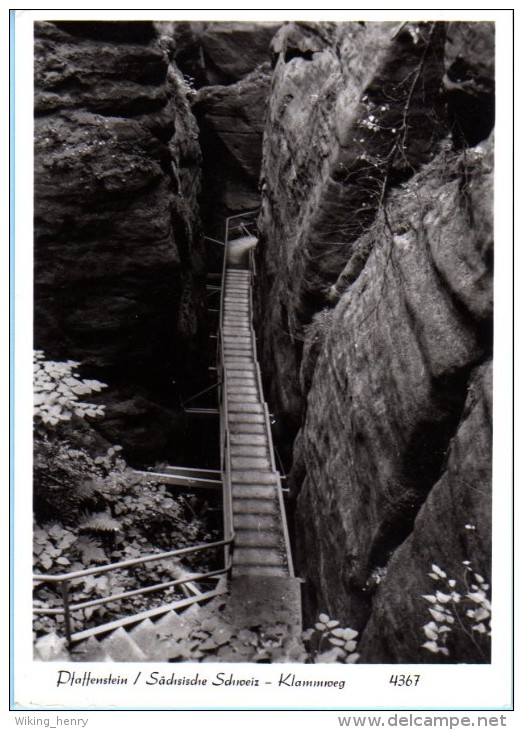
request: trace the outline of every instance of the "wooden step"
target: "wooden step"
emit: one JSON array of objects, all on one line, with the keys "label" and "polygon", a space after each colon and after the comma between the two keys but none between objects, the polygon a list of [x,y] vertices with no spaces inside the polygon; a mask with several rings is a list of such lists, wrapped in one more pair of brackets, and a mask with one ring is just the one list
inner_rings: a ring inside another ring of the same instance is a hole
[{"label": "wooden step", "polygon": [[232,400],[244,398],[255,398],[259,402],[259,395],[257,387],[253,385],[232,385],[229,381],[227,390],[229,397]]},{"label": "wooden step", "polygon": [[263,407],[259,402],[252,403],[246,402],[229,401],[227,405],[229,414],[243,413],[248,414],[261,414],[264,412]]},{"label": "wooden step", "polygon": [[232,484],[232,494],[235,499],[265,499],[276,500],[278,495],[276,484],[269,485],[265,484],[262,485],[258,484]]},{"label": "wooden step", "polygon": [[235,344],[231,343],[226,343],[223,347],[223,354],[229,353],[233,354],[237,352],[240,357],[249,356],[254,360],[254,350],[252,344],[242,343]]},{"label": "wooden step", "polygon": [[231,463],[232,469],[270,469],[271,465],[267,457],[251,456],[231,456]]},{"label": "wooden step", "polygon": [[242,364],[244,365],[254,361],[253,354],[242,354],[234,353],[230,355],[224,352],[224,358],[226,362],[226,365],[233,364]]},{"label": "wooden step", "polygon": [[253,377],[256,375],[255,360],[250,363],[234,362],[225,363],[227,374],[228,379],[232,377]]},{"label": "wooden step", "polygon": [[142,661],[146,659],[146,655],[134,641],[122,626],[101,642],[103,649],[109,653],[116,662],[127,662]]},{"label": "wooden step", "polygon": [[245,575],[274,577],[281,576],[288,576],[288,571],[286,567],[272,566],[258,566],[241,565],[233,567],[233,575]]},{"label": "wooden step", "polygon": [[245,529],[245,530],[262,532],[281,529],[281,521],[279,515],[270,514],[248,513],[233,513],[233,525],[235,530]]},{"label": "wooden step", "polygon": [[256,374],[257,373],[253,362],[249,367],[245,367],[240,364],[232,363],[227,366],[228,374],[230,378],[239,377],[243,378],[246,377],[251,378],[255,378]]},{"label": "wooden step", "polygon": [[150,649],[153,642],[157,640],[157,631],[156,626],[148,617],[141,622],[129,632],[130,635],[133,640],[146,655]]},{"label": "wooden step", "polygon": [[268,441],[267,436],[264,432],[263,435],[256,432],[250,432],[248,433],[231,433],[230,440],[231,445],[235,445],[250,446],[250,445],[267,447]]},{"label": "wooden step", "polygon": [[254,364],[256,358],[255,355],[255,351],[252,345],[249,345],[241,343],[237,345],[234,345],[229,343],[223,346],[223,355],[226,356],[232,357],[236,356],[241,357],[249,357]]},{"label": "wooden step", "polygon": [[231,442],[230,449],[231,456],[268,456],[268,449],[266,445],[238,444],[232,444]]},{"label": "wooden step", "polygon": [[252,484],[274,484],[278,482],[278,474],[275,472],[264,470],[258,470],[252,469],[242,470],[232,469],[231,476],[232,481],[237,483]]},{"label": "wooden step", "polygon": [[256,547],[236,547],[234,554],[235,567],[241,565],[266,566],[284,566],[286,562],[280,551],[274,548]]},{"label": "wooden step", "polygon": [[228,394],[228,409],[233,412],[235,409],[231,407],[235,404],[240,405],[247,405],[256,406],[260,405],[259,397],[256,391],[252,394],[240,393],[233,393],[228,389],[227,396]]},{"label": "wooden step", "polygon": [[[75,661],[92,662],[100,662],[113,661],[108,652],[104,650],[102,644],[95,636],[91,636],[80,644],[73,645],[71,649],[72,656],[74,657]],[[45,662],[46,658],[44,655],[43,659]],[[37,653],[40,654],[37,647]]]},{"label": "wooden step", "polygon": [[281,548],[283,544],[283,541],[280,535],[276,532],[262,532],[255,530],[238,530],[236,532],[235,546],[240,547],[264,547]]},{"label": "wooden step", "polygon": [[182,617],[172,610],[155,623],[156,630],[161,636],[166,637],[170,635],[177,634],[179,631],[182,620]]},{"label": "wooden step", "polygon": [[229,413],[228,418],[229,424],[243,423],[258,424],[265,424],[265,418],[263,414],[259,413]]},{"label": "wooden step", "polygon": [[275,515],[279,516],[280,512],[278,503],[274,500],[258,499],[249,499],[245,498],[240,500],[233,500],[233,515],[240,514]]},{"label": "wooden step", "polygon": [[265,438],[267,438],[265,425],[261,423],[239,422],[229,422],[228,426],[229,430],[232,434],[254,434],[265,435]]}]

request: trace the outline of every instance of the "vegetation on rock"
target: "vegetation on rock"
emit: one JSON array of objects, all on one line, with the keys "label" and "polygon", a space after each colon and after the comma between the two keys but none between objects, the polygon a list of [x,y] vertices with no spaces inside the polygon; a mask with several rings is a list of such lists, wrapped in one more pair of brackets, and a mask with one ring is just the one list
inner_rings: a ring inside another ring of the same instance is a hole
[{"label": "vegetation on rock", "polygon": [[[206,525],[205,520],[197,517],[192,504],[185,495],[172,496],[165,486],[156,484],[131,470],[120,456],[120,447],[114,446],[101,452],[99,443],[94,451],[89,427],[82,423],[83,417],[94,418],[100,414],[100,407],[80,400],[80,396],[89,395],[105,386],[97,381],[82,380],[75,371],[79,364],[70,361],[62,363],[46,361],[41,351],[35,357],[34,506],[35,514],[34,537],[34,567],[37,574],[59,574],[163,552],[218,538],[215,529]],[[165,559],[100,575],[89,575],[71,581],[71,602],[87,601],[178,578],[188,569],[200,570],[210,566],[203,561],[215,559],[188,556],[185,565]],[[177,589],[172,587],[160,592],[84,609],[84,617],[73,619],[73,629],[102,622],[127,613],[134,613],[176,596]],[[54,608],[62,605],[61,595],[49,584],[39,583],[36,588],[36,606]],[[64,618],[57,616],[38,616],[33,627],[37,634],[51,632]]]}]

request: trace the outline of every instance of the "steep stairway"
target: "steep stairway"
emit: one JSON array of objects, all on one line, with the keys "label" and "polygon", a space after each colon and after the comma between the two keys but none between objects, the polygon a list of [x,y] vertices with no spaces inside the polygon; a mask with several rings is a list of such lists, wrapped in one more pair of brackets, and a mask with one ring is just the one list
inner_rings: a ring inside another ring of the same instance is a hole
[{"label": "steep stairway", "polygon": [[267,406],[264,401],[252,319],[251,270],[237,268],[237,262],[231,261],[225,272],[222,311],[223,416],[229,433],[230,473],[235,544],[233,555],[232,577],[243,575],[270,576],[292,576],[292,566],[288,545],[280,477],[275,468]]}]

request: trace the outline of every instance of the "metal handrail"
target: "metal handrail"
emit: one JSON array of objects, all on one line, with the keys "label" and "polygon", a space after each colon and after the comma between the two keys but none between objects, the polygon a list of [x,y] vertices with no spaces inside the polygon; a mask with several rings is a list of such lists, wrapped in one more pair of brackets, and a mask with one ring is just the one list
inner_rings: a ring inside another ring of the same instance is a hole
[{"label": "metal handrail", "polygon": [[243,227],[243,225],[251,225],[256,221],[249,221],[245,224],[239,224],[241,225],[230,227],[230,221],[240,218],[248,218],[260,215],[259,214],[259,208],[257,208],[252,210],[230,216],[226,218],[225,227],[225,240],[227,245],[228,240],[230,231],[239,229]]},{"label": "metal handrail", "polygon": [[[213,577],[223,574],[228,569],[222,568],[217,570],[203,573],[191,573],[182,578],[170,581],[163,582],[141,588],[112,595],[68,605],[70,612],[81,610],[98,605],[114,602],[126,598],[153,592],[170,587],[185,585],[186,583]],[[39,615],[61,615],[65,613],[65,608],[61,607],[53,608],[47,608],[34,608],[33,613]]]},{"label": "metal handrail", "polygon": [[225,564],[224,568],[201,575],[190,574],[183,578],[172,581],[164,582],[123,593],[77,604],[71,604],[69,598],[69,589],[71,581],[91,575],[105,573],[120,569],[124,569],[149,562],[153,562],[168,558],[191,554],[224,546],[233,540],[233,536],[223,540],[160,553],[150,554],[141,557],[63,574],[33,574],[33,580],[36,584],[49,583],[59,583],[62,595],[63,609],[55,608],[33,607],[33,613],[43,615],[63,614],[66,638],[69,644],[72,636],[71,627],[71,613],[96,605],[113,602],[132,595],[138,595],[164,589],[174,585],[183,585],[205,577],[210,577],[228,572],[231,568],[230,564]]},{"label": "metal handrail", "polygon": [[149,554],[141,557],[118,562],[63,574],[33,574],[33,580],[37,582],[60,582],[66,580],[72,580],[90,575],[103,573],[118,569],[122,569],[145,563],[172,557],[176,557],[214,548],[221,547],[226,540],[209,543],[204,543],[194,546],[186,547],[160,553]]}]

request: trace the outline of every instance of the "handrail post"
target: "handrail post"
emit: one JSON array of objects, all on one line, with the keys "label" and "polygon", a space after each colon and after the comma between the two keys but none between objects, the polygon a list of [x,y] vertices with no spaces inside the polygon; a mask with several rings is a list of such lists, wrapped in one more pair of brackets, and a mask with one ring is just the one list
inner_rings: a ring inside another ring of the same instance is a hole
[{"label": "handrail post", "polygon": [[69,580],[63,580],[60,585],[61,589],[62,599],[64,607],[64,625],[67,644],[69,646],[71,643],[71,616],[69,600]]}]

